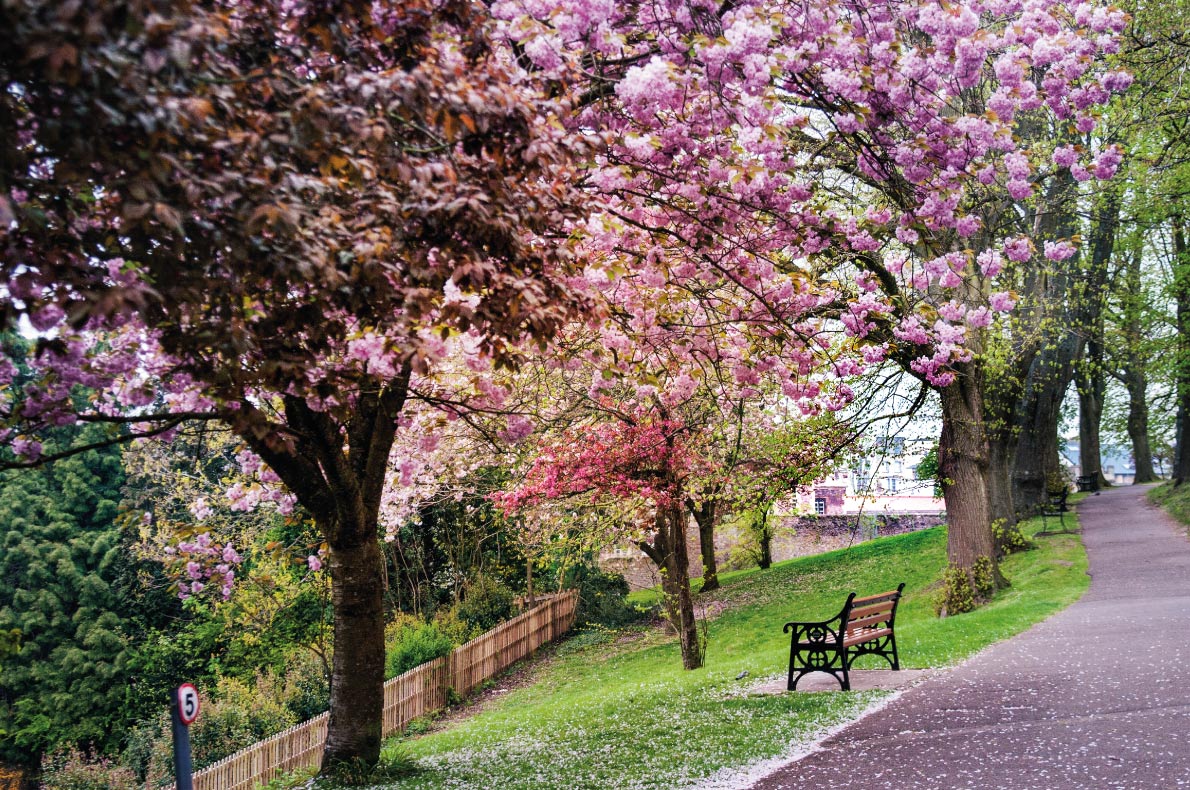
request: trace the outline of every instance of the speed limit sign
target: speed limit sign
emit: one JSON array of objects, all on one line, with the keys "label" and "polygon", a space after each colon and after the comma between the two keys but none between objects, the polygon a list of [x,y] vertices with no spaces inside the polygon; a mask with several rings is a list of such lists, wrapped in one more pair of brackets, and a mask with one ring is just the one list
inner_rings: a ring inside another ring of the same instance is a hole
[{"label": "speed limit sign", "polygon": [[185,683],[177,688],[177,698],[179,717],[184,725],[188,726],[194,722],[200,712],[200,700],[196,687],[190,683]]}]

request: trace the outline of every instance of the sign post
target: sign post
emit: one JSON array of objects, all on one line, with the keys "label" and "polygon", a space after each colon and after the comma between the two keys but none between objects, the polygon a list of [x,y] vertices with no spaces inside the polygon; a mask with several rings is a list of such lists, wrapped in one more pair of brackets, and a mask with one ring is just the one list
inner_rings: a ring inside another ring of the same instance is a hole
[{"label": "sign post", "polygon": [[193,684],[185,683],[177,688],[171,699],[171,711],[173,738],[173,751],[176,782],[176,790],[193,790],[191,746],[188,727],[197,718],[200,708],[200,700],[197,690]]}]

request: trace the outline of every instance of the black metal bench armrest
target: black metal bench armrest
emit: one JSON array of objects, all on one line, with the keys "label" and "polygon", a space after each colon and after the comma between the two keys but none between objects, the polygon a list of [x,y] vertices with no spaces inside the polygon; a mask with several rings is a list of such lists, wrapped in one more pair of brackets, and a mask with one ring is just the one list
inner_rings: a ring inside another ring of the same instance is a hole
[{"label": "black metal bench armrest", "polygon": [[837,623],[838,617],[830,620],[819,622],[792,622],[785,625],[784,632],[788,633],[791,629],[795,630],[791,642],[801,645],[837,645],[841,639],[841,632]]},{"label": "black metal bench armrest", "polygon": [[786,623],[783,627],[783,634],[794,630],[792,641],[796,643],[825,644],[837,643],[841,642],[846,617],[851,607],[851,602],[855,594],[851,593],[841,611],[833,617],[823,621],[795,621]]}]

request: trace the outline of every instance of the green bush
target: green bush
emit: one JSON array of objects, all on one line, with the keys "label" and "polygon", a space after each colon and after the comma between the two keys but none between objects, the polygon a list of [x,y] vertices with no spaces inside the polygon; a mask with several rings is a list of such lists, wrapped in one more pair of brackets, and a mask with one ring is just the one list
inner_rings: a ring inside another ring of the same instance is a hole
[{"label": "green bush", "polygon": [[282,700],[285,706],[299,722],[307,720],[324,712],[329,709],[330,689],[325,669],[321,661],[311,653],[302,651],[290,658],[291,664],[285,674]]},{"label": "green bush", "polygon": [[196,768],[210,764],[298,723],[298,719],[285,703],[284,682],[269,673],[257,674],[254,685],[238,679],[225,677],[220,679],[210,700],[204,704],[201,714],[190,728],[194,760]]},{"label": "green bush", "polygon": [[455,607],[449,609],[441,610],[435,614],[433,621],[439,630],[456,646],[461,645],[482,634],[483,630],[476,625],[466,622],[459,617]]},{"label": "green bush", "polygon": [[163,711],[154,717],[140,721],[128,729],[120,761],[130,768],[135,775],[138,784],[155,784],[157,780],[169,778],[173,776],[170,719],[168,713]]},{"label": "green bush", "polygon": [[386,628],[386,678],[392,678],[431,660],[446,655],[455,647],[455,643],[434,622],[426,623],[408,615],[400,615],[397,620]]},{"label": "green bush", "polygon": [[497,579],[479,574],[466,585],[463,592],[463,599],[453,609],[458,618],[481,632],[489,630],[514,616],[517,612],[514,592]]},{"label": "green bush", "polygon": [[576,626],[597,624],[608,627],[620,627],[641,619],[643,613],[625,601],[629,591],[629,585],[622,575],[604,572],[596,566],[583,564],[575,567],[569,575],[571,584],[579,593],[579,602],[576,617]]},{"label": "green bush", "polygon": [[942,617],[951,616],[972,611],[976,608],[975,592],[972,587],[971,578],[967,570],[957,565],[951,565],[943,573],[942,579],[943,585],[935,600],[935,613]]}]

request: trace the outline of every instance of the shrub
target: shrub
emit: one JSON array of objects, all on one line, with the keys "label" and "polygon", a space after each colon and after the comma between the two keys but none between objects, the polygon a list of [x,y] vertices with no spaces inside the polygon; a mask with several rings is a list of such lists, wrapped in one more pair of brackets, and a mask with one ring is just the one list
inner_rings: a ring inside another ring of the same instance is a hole
[{"label": "shrub", "polygon": [[1034,544],[1026,537],[1022,531],[1019,523],[1007,524],[1006,519],[998,519],[993,521],[991,525],[994,543],[998,551],[1003,555],[1009,554],[1034,548]]},{"label": "shrub", "polygon": [[168,713],[162,712],[155,717],[138,722],[129,729],[121,756],[121,762],[133,771],[139,784],[147,783],[154,785],[160,780],[172,778],[173,774],[170,718]]},{"label": "shrub", "polygon": [[330,689],[324,666],[318,658],[311,653],[303,651],[290,658],[290,666],[285,674],[282,700],[285,706],[294,716],[298,722],[307,720],[329,709]]},{"label": "shrub", "polygon": [[284,682],[269,673],[257,674],[254,685],[235,678],[221,677],[208,703],[204,704],[202,712],[190,729],[194,760],[196,768],[210,764],[298,723],[297,716],[285,705]]},{"label": "shrub", "polygon": [[465,586],[462,601],[453,608],[460,620],[474,627],[481,632],[489,630],[516,615],[515,597],[513,591],[495,578],[481,575],[475,577]]},{"label": "shrub", "polygon": [[986,556],[978,556],[972,566],[972,578],[975,591],[980,598],[986,600],[994,593],[995,584],[992,560]]},{"label": "shrub", "polygon": [[579,592],[579,602],[576,617],[576,626],[596,624],[608,627],[620,627],[641,619],[642,613],[625,601],[629,591],[628,584],[622,575],[605,572],[592,565],[583,564],[573,568],[570,574],[572,585]]},{"label": "shrub", "polygon": [[482,634],[483,630],[476,626],[461,619],[455,607],[448,609],[441,610],[435,614],[433,621],[440,631],[456,646],[463,644]]},{"label": "shrub", "polygon": [[952,565],[943,572],[943,585],[935,602],[935,610],[938,615],[943,617],[956,615],[974,610],[976,605],[975,600],[975,592],[972,586],[970,575],[965,568],[956,565]]},{"label": "shrub", "polygon": [[137,785],[137,779],[133,771],[109,759],[103,758],[90,759],[75,749],[55,751],[43,758],[41,784],[42,790],[122,790]]},{"label": "shrub", "polygon": [[386,628],[386,678],[392,678],[431,660],[448,654],[456,644],[434,622],[426,623],[407,615],[399,615],[397,620]]}]

